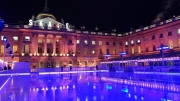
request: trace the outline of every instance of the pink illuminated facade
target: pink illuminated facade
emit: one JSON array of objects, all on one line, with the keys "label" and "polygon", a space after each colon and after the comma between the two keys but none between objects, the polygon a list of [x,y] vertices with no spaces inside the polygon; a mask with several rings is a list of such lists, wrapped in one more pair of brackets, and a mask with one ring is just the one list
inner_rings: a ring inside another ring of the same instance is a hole
[{"label": "pink illuminated facade", "polygon": [[[6,36],[11,44],[11,47],[15,56],[14,59],[6,58],[6,61],[10,62],[13,61],[17,61],[22,62],[26,61],[30,62],[31,66],[29,67],[38,68],[54,68],[62,66],[70,67],[68,66],[79,67],[90,67],[95,66],[101,61],[106,60],[105,55],[110,54],[110,58],[120,58],[119,53],[124,51],[128,53],[126,56],[128,57],[148,54],[152,54],[159,53],[157,49],[160,45],[164,44],[169,46],[171,50],[178,51],[180,50],[180,16],[175,17],[171,19],[161,22],[129,32],[125,33],[118,33],[114,32],[110,33],[99,32],[97,28],[95,31],[86,31],[84,27],[80,30],[76,30],[67,23],[62,22],[58,22],[55,17],[51,14],[47,13],[40,13],[37,17],[33,17],[29,21],[29,25],[21,25],[23,24],[16,25],[12,25],[6,24],[4,29],[2,33],[1,32],[0,53],[1,59],[3,59],[4,48],[3,39],[2,41],[3,36]],[[8,57],[8,55],[5,56]]]}]

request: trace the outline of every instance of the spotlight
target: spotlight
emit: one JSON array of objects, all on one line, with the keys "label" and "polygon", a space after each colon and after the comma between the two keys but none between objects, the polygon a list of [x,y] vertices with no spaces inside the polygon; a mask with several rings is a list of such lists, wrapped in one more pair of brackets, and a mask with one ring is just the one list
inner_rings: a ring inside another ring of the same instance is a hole
[{"label": "spotlight", "polygon": [[4,36],[3,39],[4,42],[7,42],[7,37]]}]

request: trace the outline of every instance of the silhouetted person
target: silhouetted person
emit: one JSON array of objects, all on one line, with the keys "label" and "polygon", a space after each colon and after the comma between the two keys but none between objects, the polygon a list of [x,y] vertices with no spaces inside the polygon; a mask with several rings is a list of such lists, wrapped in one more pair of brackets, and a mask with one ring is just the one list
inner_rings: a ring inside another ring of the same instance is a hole
[{"label": "silhouetted person", "polygon": [[63,66],[61,66],[61,71],[63,71]]},{"label": "silhouetted person", "polygon": [[7,68],[8,67],[4,66],[4,70],[7,70]]},{"label": "silhouetted person", "polygon": [[72,70],[72,66],[70,66],[70,72]]},{"label": "silhouetted person", "polygon": [[11,68],[8,64],[8,70],[12,69]]},{"label": "silhouetted person", "polygon": [[98,70],[98,66],[96,64],[96,70]]}]

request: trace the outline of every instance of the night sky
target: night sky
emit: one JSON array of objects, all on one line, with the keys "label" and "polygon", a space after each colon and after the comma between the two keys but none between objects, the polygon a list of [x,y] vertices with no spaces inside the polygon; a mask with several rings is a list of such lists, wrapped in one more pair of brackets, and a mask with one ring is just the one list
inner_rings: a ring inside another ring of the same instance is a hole
[{"label": "night sky", "polygon": [[[83,25],[86,26],[87,31],[88,30],[94,30],[95,27],[98,26],[100,31],[110,31],[114,28],[116,28],[118,33],[119,32],[125,32],[130,31],[131,27],[135,29],[140,27],[141,26],[146,26],[151,24],[152,20],[154,20],[158,14],[159,18],[164,16],[164,20],[170,18],[174,15],[180,15],[180,0],[48,0],[48,4],[49,12],[53,14],[56,18],[60,22],[62,17],[66,23],[67,22],[73,25],[78,29]],[[0,0],[0,16],[4,19],[6,23],[18,23],[18,21],[22,21],[25,23],[23,24],[28,24],[29,19],[31,18],[33,14],[36,16],[41,12],[42,12],[45,5],[45,0]]]}]

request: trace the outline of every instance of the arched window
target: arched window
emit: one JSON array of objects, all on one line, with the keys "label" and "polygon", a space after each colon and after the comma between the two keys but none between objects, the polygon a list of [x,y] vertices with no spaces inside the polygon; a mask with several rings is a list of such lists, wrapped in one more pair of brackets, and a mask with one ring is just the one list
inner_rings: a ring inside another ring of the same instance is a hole
[{"label": "arched window", "polygon": [[88,61],[85,61],[85,66],[89,65],[88,64]]},{"label": "arched window", "polygon": [[44,64],[41,60],[39,63],[39,68],[43,68],[44,66]]}]

